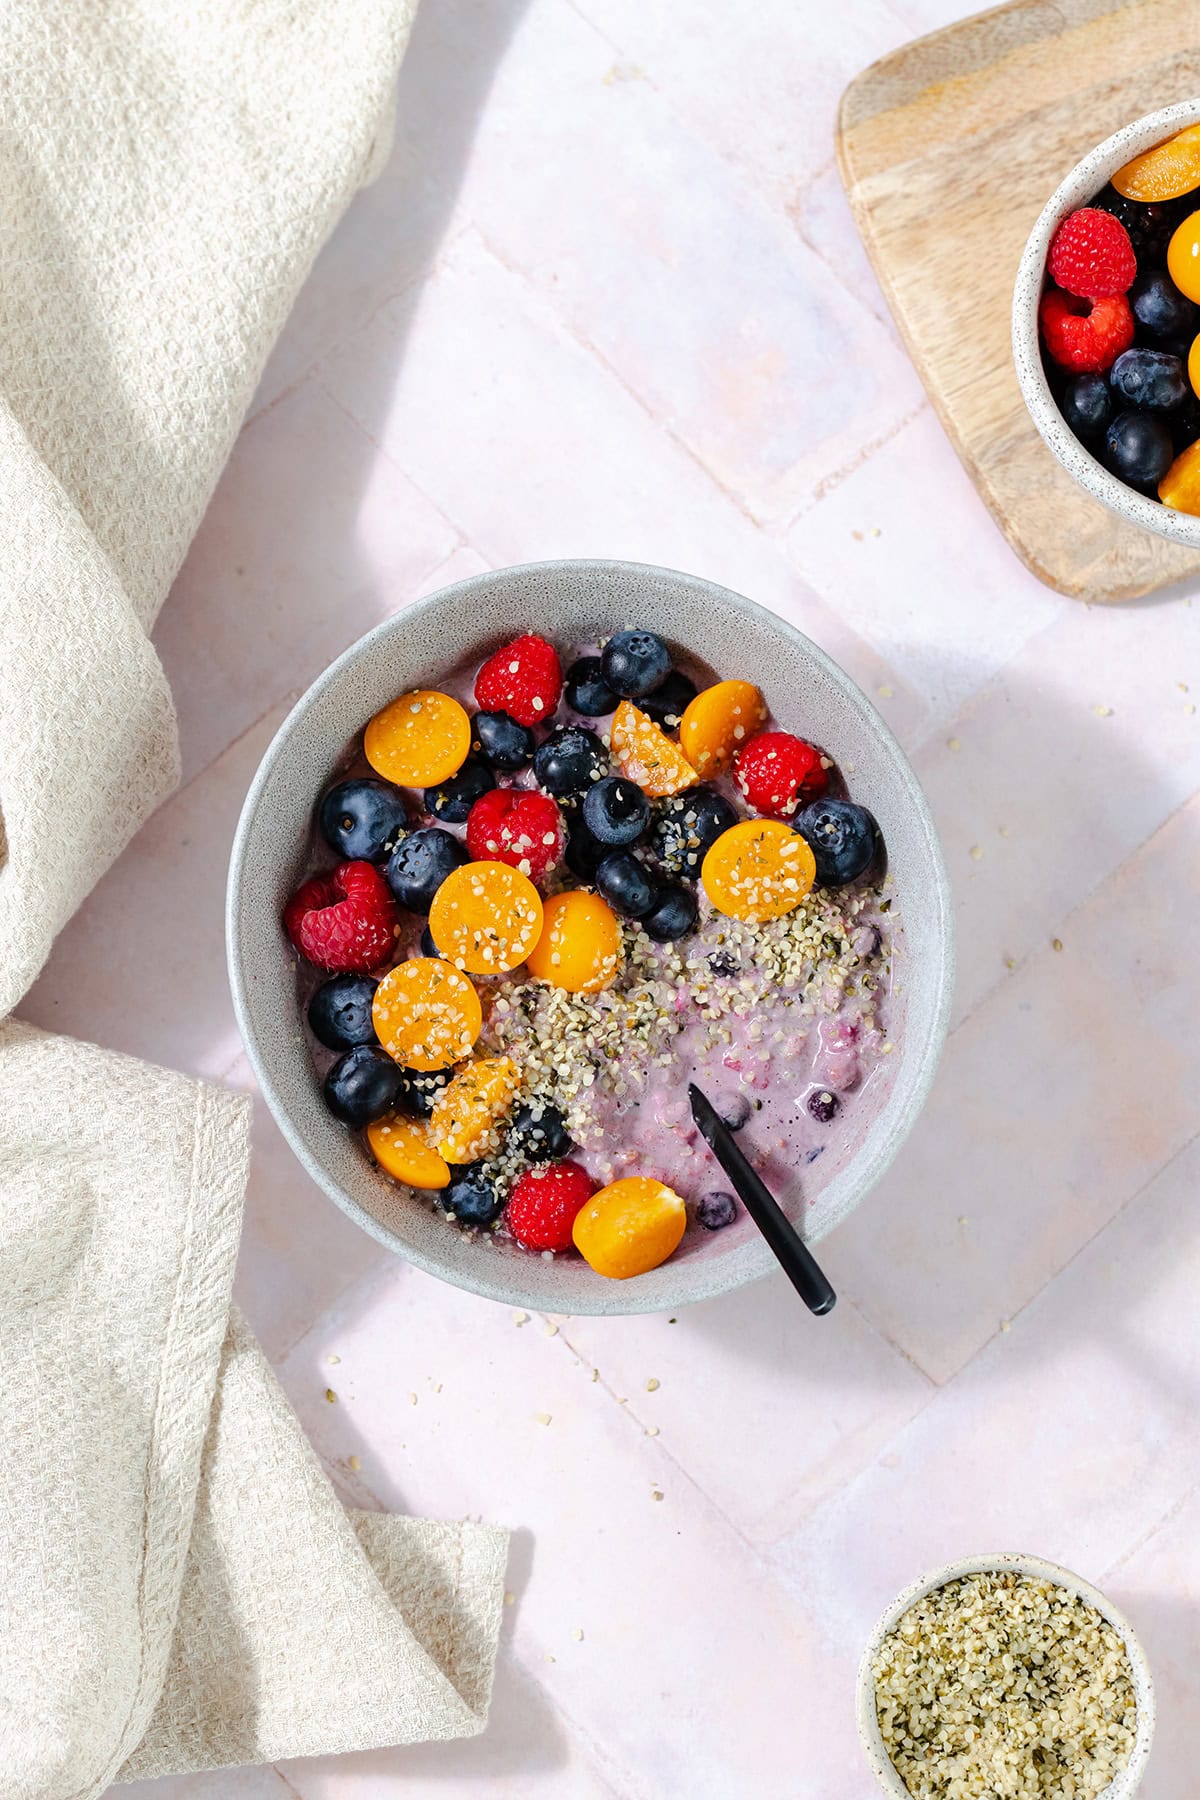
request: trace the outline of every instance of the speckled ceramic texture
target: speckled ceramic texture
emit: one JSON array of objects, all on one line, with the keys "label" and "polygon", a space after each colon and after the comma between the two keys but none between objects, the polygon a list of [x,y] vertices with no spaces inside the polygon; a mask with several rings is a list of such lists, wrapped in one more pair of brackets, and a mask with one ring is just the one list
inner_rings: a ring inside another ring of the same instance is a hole
[{"label": "speckled ceramic texture", "polygon": [[314,803],[355,736],[374,713],[407,687],[430,684],[466,658],[482,659],[508,637],[532,628],[569,647],[635,624],[654,628],[678,649],[760,684],[776,718],[814,738],[845,768],[855,797],[872,809],[882,826],[903,924],[899,959],[904,1015],[883,1098],[858,1144],[804,1214],[806,1235],[820,1239],[853,1209],[887,1168],[922,1106],[944,1041],[952,986],[953,957],[949,894],[941,853],[925,800],[902,751],[860,691],[813,643],[764,608],[704,580],[662,569],[613,562],[583,561],[524,566],[473,577],[407,607],[355,644],[319,678],[293,709],[268,749],[247,796],[235,838],[227,895],[227,956],[238,1022],[260,1087],[295,1155],[334,1201],[379,1241],[448,1282],[510,1304],[575,1314],[673,1310],[766,1274],[775,1264],[757,1234],[689,1234],[678,1254],[659,1269],[628,1282],[606,1281],[573,1256],[550,1260],[493,1240],[473,1241],[374,1168],[359,1144],[325,1109],[305,1042],[280,915],[305,865]]},{"label": "speckled ceramic texture", "polygon": [[870,1637],[860,1665],[857,1692],[857,1716],[860,1739],[868,1761],[882,1789],[896,1800],[912,1800],[909,1791],[899,1776],[884,1747],[877,1720],[872,1665],[881,1642],[913,1604],[927,1594],[965,1576],[986,1571],[1007,1571],[1052,1582],[1074,1593],[1099,1612],[1120,1635],[1128,1653],[1134,1685],[1138,1720],[1134,1749],[1124,1770],[1097,1796],[1097,1800],[1127,1800],[1137,1792],[1144,1775],[1154,1735],[1156,1712],[1153,1684],[1146,1656],[1128,1620],[1108,1599],[1084,1579],[1061,1567],[1033,1556],[1005,1552],[971,1557],[940,1567],[903,1591],[881,1617]]},{"label": "speckled ceramic texture", "polygon": [[1110,136],[1079,162],[1050,198],[1029,237],[1018,268],[1013,297],[1012,326],[1013,353],[1022,393],[1035,426],[1058,460],[1083,488],[1118,516],[1170,540],[1200,548],[1200,517],[1173,510],[1136,492],[1103,467],[1067,426],[1053,397],[1041,360],[1037,313],[1045,279],[1045,262],[1052,236],[1063,219],[1094,196],[1123,164],[1200,119],[1200,99],[1189,99],[1149,114]]}]

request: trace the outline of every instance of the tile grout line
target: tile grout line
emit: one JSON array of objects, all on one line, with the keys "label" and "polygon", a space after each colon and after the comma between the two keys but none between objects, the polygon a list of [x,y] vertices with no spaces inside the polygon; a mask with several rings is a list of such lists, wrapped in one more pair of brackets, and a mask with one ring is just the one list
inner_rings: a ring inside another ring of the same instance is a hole
[{"label": "tile grout line", "polygon": [[1150,1543],[1168,1525],[1180,1514],[1193,1498],[1200,1494],[1200,1481],[1193,1481],[1152,1525],[1147,1527],[1131,1545],[1106,1567],[1100,1579],[1105,1585],[1121,1571],[1128,1562]]}]

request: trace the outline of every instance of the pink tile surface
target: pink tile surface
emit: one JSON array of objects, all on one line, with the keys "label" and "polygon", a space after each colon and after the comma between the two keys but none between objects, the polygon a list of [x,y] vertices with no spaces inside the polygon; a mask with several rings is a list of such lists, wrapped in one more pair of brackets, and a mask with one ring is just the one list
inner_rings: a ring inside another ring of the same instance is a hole
[{"label": "pink tile surface", "polygon": [[341,648],[411,598],[489,566],[559,555],[623,555],[690,568],[751,594],[810,632],[863,684],[913,753],[943,833],[956,894],[961,967],[953,1034],[929,1108],[891,1174],[825,1249],[843,1304],[816,1324],[776,1279],[670,1319],[528,1320],[438,1285],[378,1249],[314,1189],[259,1105],[237,1292],[338,1486],[356,1504],[498,1519],[515,1527],[494,1716],[477,1740],[138,1785],[144,1800],[675,1799],[866,1800],[851,1707],[862,1636],[893,1592],[927,1565],[979,1546],[1037,1549],[1107,1584],[1140,1626],[1158,1677],[1163,1719],[1147,1800],[1193,1794],[1200,1608],[1196,1189],[1200,1116],[1196,926],[1200,879],[1200,611],[1183,592],[1143,606],[1093,611],[1043,591],[1008,553],[924,405],[851,226],[832,166],[831,123],[844,80],[913,31],[960,15],[958,0],[876,0],[817,12],[774,0],[748,11],[618,0],[424,0],[402,80],[396,154],[326,247],[285,334],[157,633],[180,707],[187,784],[138,837],[64,934],[24,1013],[38,1022],[251,1088],[224,983],[221,908],[229,841],[247,784],[284,707]]}]

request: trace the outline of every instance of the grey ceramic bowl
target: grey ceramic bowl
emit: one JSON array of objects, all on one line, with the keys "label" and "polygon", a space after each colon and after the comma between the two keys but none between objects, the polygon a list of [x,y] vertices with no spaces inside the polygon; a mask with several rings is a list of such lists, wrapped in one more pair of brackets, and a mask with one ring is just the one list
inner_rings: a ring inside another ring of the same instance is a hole
[{"label": "grey ceramic bowl", "polygon": [[878,1725],[872,1666],[881,1643],[913,1604],[932,1591],[968,1575],[990,1571],[1008,1571],[1053,1583],[1079,1596],[1107,1620],[1122,1639],[1130,1661],[1137,1707],[1137,1729],[1133,1751],[1124,1770],[1097,1795],[1095,1800],[1130,1800],[1140,1786],[1151,1750],[1156,1718],[1154,1688],[1146,1655],[1128,1620],[1098,1589],[1066,1569],[1036,1557],[1010,1552],[966,1558],[935,1570],[902,1592],[879,1620],[869,1640],[860,1665],[857,1692],[857,1722],[863,1750],[881,1788],[895,1800],[911,1800],[910,1794],[887,1754]]},{"label": "grey ceramic bowl", "polygon": [[[1200,119],[1200,99],[1191,99],[1168,106],[1129,124],[1105,140],[1080,161],[1051,196],[1033,228],[1020,261],[1014,289],[1012,316],[1013,353],[1020,387],[1034,425],[1058,460],[1082,487],[1115,514],[1158,535],[1178,543],[1200,547],[1200,517],[1174,510],[1136,492],[1103,467],[1073,434],[1060,413],[1043,369],[1039,343],[1038,308],[1045,281],[1045,265],[1051,239],[1062,220],[1089,201],[1125,163]],[[1196,191],[1196,205],[1200,209],[1200,189]]]},{"label": "grey ceramic bowl", "polygon": [[287,1140],[310,1175],[363,1229],[422,1268],[454,1284],[514,1305],[579,1314],[670,1310],[722,1292],[771,1271],[773,1259],[747,1218],[715,1234],[689,1233],[676,1257],[649,1274],[623,1282],[604,1279],[574,1257],[548,1259],[490,1240],[472,1241],[374,1168],[358,1143],[325,1110],[302,1030],[291,956],[281,930],[280,915],[304,868],[314,804],[368,718],[407,687],[434,684],[464,660],[478,661],[519,630],[537,629],[563,645],[586,643],[629,624],[647,625],[722,673],[759,683],[776,718],[820,743],[846,769],[853,793],[877,815],[887,844],[899,915],[898,966],[904,1016],[860,1139],[818,1190],[806,1197],[799,1180],[780,1196],[815,1241],[846,1216],[886,1169],[915,1120],[932,1079],[946,1030],[953,966],[949,895],[941,854],[925,800],[899,746],[858,689],[813,643],[760,606],[703,580],[657,568],[592,560],[535,565],[476,576],[405,608],[354,645],[313,684],[277,732],[252,783],[236,833],[227,894],[227,958],[238,1021],[259,1085]]}]

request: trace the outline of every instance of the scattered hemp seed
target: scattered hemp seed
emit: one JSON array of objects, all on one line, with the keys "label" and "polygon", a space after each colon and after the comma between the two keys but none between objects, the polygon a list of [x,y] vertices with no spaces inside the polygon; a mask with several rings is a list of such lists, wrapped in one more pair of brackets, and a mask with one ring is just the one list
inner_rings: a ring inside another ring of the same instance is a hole
[{"label": "scattered hemp seed", "polygon": [[584,1640],[584,1631],[580,1628],[577,1627],[573,1629],[572,1634],[574,1641],[581,1642]]},{"label": "scattered hemp seed", "polygon": [[645,1385],[647,1393],[652,1393],[658,1390],[661,1386],[659,1379],[651,1377],[647,1380]]},{"label": "scattered hemp seed", "polygon": [[1096,704],[1093,709],[1096,716],[1100,718],[1107,718],[1112,716],[1113,710],[1110,706],[1103,704]]},{"label": "scattered hemp seed", "polygon": [[657,1488],[653,1488],[651,1494],[652,1501],[660,1502],[664,1499],[664,1495],[663,1491]]},{"label": "scattered hemp seed", "polygon": [[1017,966],[1016,959],[1011,956],[1006,956],[1004,960],[1006,968],[1010,971],[1014,971]]},{"label": "scattered hemp seed", "polygon": [[552,1337],[559,1334],[559,1325],[548,1322],[545,1326],[545,1335]]},{"label": "scattered hemp seed", "polygon": [[983,858],[983,850],[981,846],[977,845],[973,845],[970,849],[969,853],[972,860],[979,861]]},{"label": "scattered hemp seed", "polygon": [[547,1426],[551,1423],[552,1415],[546,1412],[538,1412],[535,1416],[537,1422],[543,1426]]},{"label": "scattered hemp seed", "polygon": [[1052,949],[1057,953],[1062,952],[1064,947],[1063,942],[1060,938],[1056,937],[1052,939]]},{"label": "scattered hemp seed", "polygon": [[961,740],[957,737],[952,737],[947,740],[947,747],[952,751],[958,751],[961,747]]},{"label": "scattered hemp seed", "polygon": [[325,1391],[325,1398],[328,1403],[336,1403],[337,1395],[333,1389],[328,1387]]},{"label": "scattered hemp seed", "polygon": [[1001,1332],[1006,1334],[1011,1331],[1011,1321],[1006,1318],[1001,1320],[999,1328]]},{"label": "scattered hemp seed", "polygon": [[511,1591],[506,1591],[504,1595],[504,1605],[509,1606],[515,1605],[515,1594]]},{"label": "scattered hemp seed", "polygon": [[418,1396],[416,1392],[410,1391],[409,1396],[410,1404],[414,1406],[418,1405]]},{"label": "scattered hemp seed", "polygon": [[1137,1706],[1128,1652],[1115,1628],[1080,1597],[1055,1583],[1006,1571],[976,1573],[951,1582],[917,1600],[881,1642],[872,1664],[878,1729],[890,1759],[912,1800],[1079,1800],[1100,1795],[1127,1764],[1136,1740]]},{"label": "scattered hemp seed", "polygon": [[660,1434],[660,1429],[658,1425],[653,1425],[646,1428],[645,1434],[649,1437],[655,1437]]},{"label": "scattered hemp seed", "polygon": [[595,1383],[599,1382],[600,1377],[598,1368],[593,1368],[591,1372],[591,1381]]},{"label": "scattered hemp seed", "polygon": [[361,1459],[356,1455],[351,1455],[348,1460],[348,1465],[351,1471],[356,1472],[361,1471]]},{"label": "scattered hemp seed", "polygon": [[894,691],[891,685],[887,684],[881,684],[877,689],[878,696],[885,699],[889,699],[894,697]]},{"label": "scattered hemp seed", "polygon": [[339,1355],[332,1353],[327,1356],[327,1362],[332,1365],[336,1365],[340,1363],[341,1359]]},{"label": "scattered hemp seed", "polygon": [[518,1311],[513,1314],[513,1323],[519,1327],[528,1322],[529,1316],[528,1312]]},{"label": "scattered hemp seed", "polygon": [[1196,712],[1196,706],[1194,702],[1189,701],[1185,703],[1183,710],[1186,716],[1193,716]]},{"label": "scattered hemp seed", "polygon": [[555,1655],[548,1653],[546,1653],[544,1661],[549,1664],[554,1664],[556,1661]]}]

